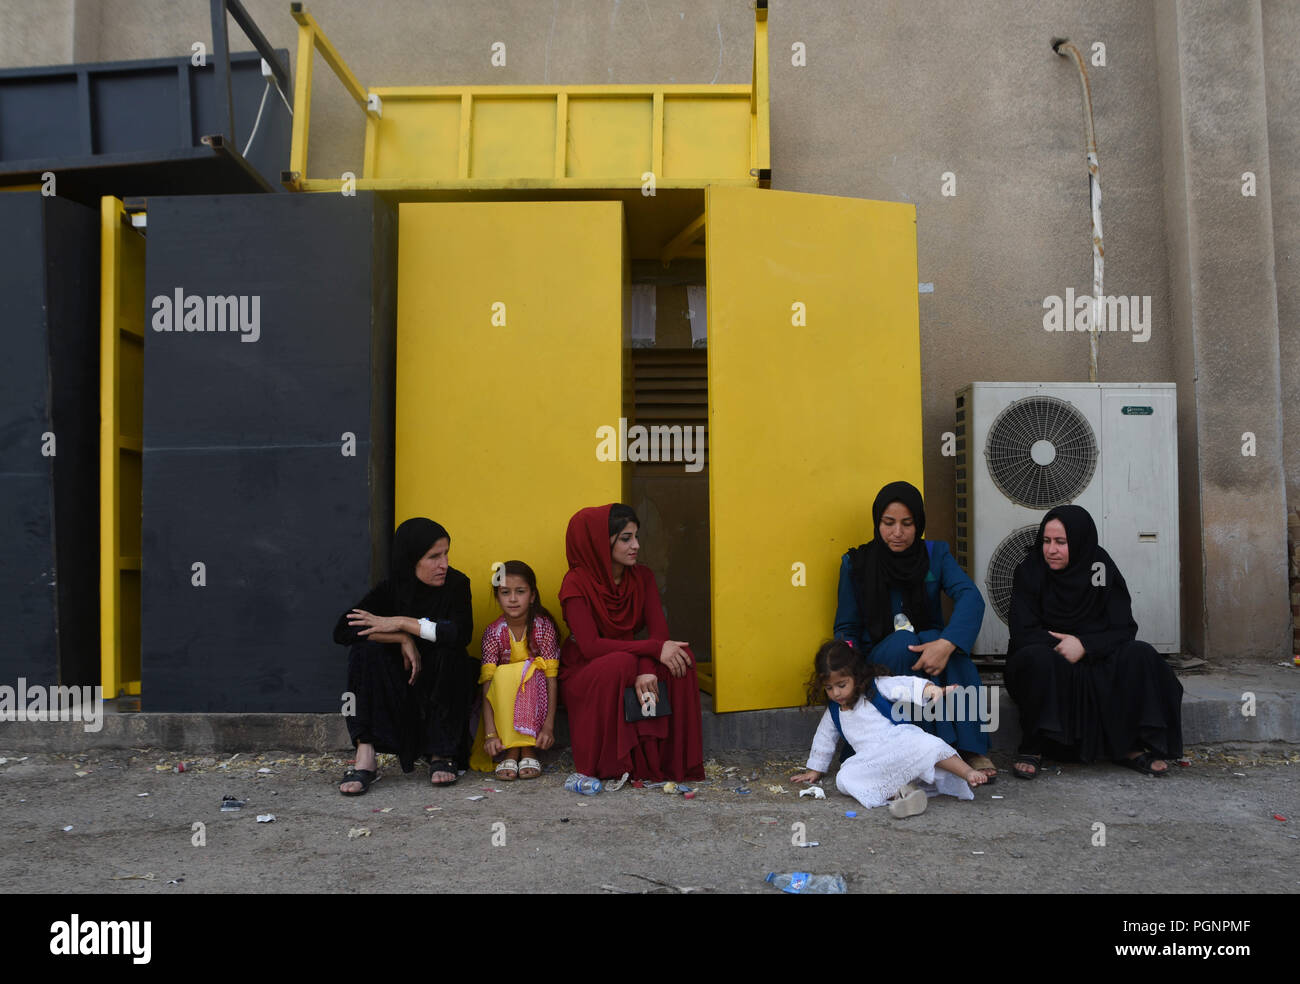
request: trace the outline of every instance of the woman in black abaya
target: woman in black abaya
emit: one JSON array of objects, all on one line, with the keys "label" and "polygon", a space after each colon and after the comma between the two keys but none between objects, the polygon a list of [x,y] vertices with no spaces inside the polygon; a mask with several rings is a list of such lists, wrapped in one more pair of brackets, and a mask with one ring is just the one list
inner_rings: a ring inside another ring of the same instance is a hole
[{"label": "woman in black abaya", "polygon": [[1097,544],[1097,529],[1089,512],[1075,504],[1052,508],[1040,524],[1038,541],[1014,572],[1010,609],[1010,636],[1005,674],[1006,685],[1021,713],[1022,741],[1013,769],[1020,778],[1035,778],[1045,750],[1085,761],[1107,758],[1149,775],[1165,776],[1169,758],[1182,755],[1181,714],[1182,687],[1169,667],[1151,645],[1138,640],[1127,584],[1108,553]]},{"label": "woman in black abaya", "polygon": [[355,767],[340,780],[340,792],[346,795],[363,795],[377,777],[376,752],[396,753],[403,772],[411,772],[417,758],[428,757],[433,785],[450,785],[467,765],[469,714],[480,663],[466,653],[473,629],[469,578],[448,565],[450,538],[445,528],[429,519],[417,518],[405,521],[395,531],[389,578],[372,589],[354,608],[340,616],[334,630],[334,642],[349,646],[348,689],[355,699],[354,713],[347,717],[349,732],[357,751]]}]

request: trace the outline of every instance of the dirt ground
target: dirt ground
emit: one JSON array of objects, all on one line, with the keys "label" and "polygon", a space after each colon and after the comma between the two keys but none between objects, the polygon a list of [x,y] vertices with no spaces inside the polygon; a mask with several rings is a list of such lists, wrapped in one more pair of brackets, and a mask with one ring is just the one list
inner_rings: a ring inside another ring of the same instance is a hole
[{"label": "dirt ground", "polygon": [[[936,797],[925,814],[899,822],[880,809],[867,811],[825,782],[827,799],[799,798],[789,779],[800,761],[711,760],[694,799],[629,786],[589,798],[564,791],[568,753],[553,754],[541,779],[506,783],[468,772],[452,788],[432,789],[423,768],[404,776],[390,757],[381,757],[384,775],[364,797],[342,798],[334,784],[350,762],[341,756],[256,755],[190,760],[183,753],[141,749],[81,756],[0,751],[0,877],[8,892],[133,893],[419,892],[578,893],[775,892],[763,879],[770,872],[842,873],[851,893],[936,892],[1097,893],[1117,892],[1294,893],[1300,890],[1300,752],[1283,748],[1257,753],[1200,748],[1167,779],[1152,779],[1112,765],[1049,765],[1035,782],[1016,780],[996,755],[1004,775],[969,802]],[[246,801],[239,812],[220,811],[226,794]]]}]

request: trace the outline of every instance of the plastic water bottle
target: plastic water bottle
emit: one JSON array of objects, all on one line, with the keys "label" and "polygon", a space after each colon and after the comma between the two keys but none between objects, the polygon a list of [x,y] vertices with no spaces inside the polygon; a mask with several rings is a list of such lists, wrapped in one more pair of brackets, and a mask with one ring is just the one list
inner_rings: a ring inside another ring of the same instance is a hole
[{"label": "plastic water bottle", "polygon": [[842,875],[814,875],[802,872],[780,874],[770,873],[764,880],[785,892],[792,894],[846,894],[847,887]]},{"label": "plastic water bottle", "polygon": [[601,792],[603,787],[599,779],[574,772],[566,779],[564,786],[566,790],[584,795],[595,795]]}]

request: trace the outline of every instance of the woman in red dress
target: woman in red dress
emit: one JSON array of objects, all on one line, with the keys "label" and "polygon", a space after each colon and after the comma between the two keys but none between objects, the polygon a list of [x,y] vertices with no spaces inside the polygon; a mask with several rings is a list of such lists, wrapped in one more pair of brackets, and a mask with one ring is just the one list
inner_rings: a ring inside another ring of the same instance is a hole
[{"label": "woman in red dress", "polygon": [[[559,593],[563,615],[571,633],[560,653],[559,683],[568,718],[576,771],[601,778],[617,778],[626,772],[636,779],[650,781],[704,779],[700,702],[693,656],[686,643],[671,640],[654,577],[649,569],[637,565],[639,521],[630,506],[615,504],[581,509],[570,521],[566,535],[567,571]],[[624,717],[624,690],[635,687],[638,696],[662,689],[670,705],[669,715],[630,723]],[[644,628],[649,638],[634,638]]]}]

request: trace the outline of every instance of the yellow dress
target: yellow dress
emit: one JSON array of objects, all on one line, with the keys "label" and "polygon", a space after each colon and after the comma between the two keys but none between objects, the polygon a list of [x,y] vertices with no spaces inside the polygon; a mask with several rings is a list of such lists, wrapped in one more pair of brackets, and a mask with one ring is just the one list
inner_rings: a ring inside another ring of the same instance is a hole
[{"label": "yellow dress", "polygon": [[[515,699],[520,689],[540,669],[547,677],[554,677],[558,671],[558,660],[530,659],[526,636],[516,640],[512,631],[507,628],[510,642],[510,662],[506,664],[483,663],[478,684],[491,681],[485,698],[492,706],[495,730],[504,749],[536,746],[536,738],[514,730]],[[470,761],[471,768],[478,771],[492,772],[495,767],[494,760],[482,749],[486,735],[485,716],[481,714]]]}]

